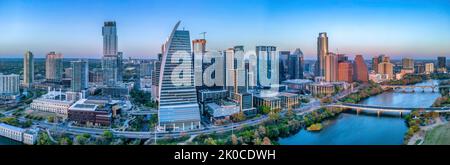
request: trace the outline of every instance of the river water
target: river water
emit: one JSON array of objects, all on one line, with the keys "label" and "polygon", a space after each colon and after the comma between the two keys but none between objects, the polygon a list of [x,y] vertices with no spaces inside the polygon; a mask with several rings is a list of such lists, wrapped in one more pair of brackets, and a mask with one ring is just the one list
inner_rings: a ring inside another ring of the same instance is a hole
[{"label": "river water", "polygon": [[[403,119],[398,116],[384,116],[378,117],[375,115],[366,115],[362,114],[358,115],[351,113],[343,113],[335,119],[324,122],[325,128],[318,132],[311,132],[304,130],[290,137],[280,139],[279,143],[283,145],[398,145],[403,144],[403,140],[404,134],[408,129]],[[436,98],[441,95],[437,92],[433,93],[430,88],[424,91],[423,93],[421,89],[413,93],[409,91],[405,93],[398,91],[385,92],[376,96],[372,96],[360,102],[359,104],[388,106],[421,107],[427,107],[431,106]],[[428,81],[416,84],[417,85],[425,85],[436,84],[439,82],[435,80],[430,80]]]}]

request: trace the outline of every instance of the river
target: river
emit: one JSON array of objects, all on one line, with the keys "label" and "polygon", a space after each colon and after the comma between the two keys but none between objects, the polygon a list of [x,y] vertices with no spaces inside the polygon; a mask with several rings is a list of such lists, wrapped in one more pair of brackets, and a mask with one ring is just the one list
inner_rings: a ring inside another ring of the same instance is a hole
[{"label": "river", "polygon": [[[324,122],[325,128],[318,132],[311,132],[304,130],[290,137],[280,139],[279,143],[283,145],[398,145],[403,144],[403,140],[404,134],[408,129],[403,119],[398,116],[384,116],[378,117],[375,115],[357,115],[353,113],[342,113],[335,119]],[[418,90],[413,93],[406,93],[395,91],[386,92],[363,100],[358,104],[393,106],[418,107],[427,107],[431,106],[436,98],[441,95],[437,92],[432,93],[431,89],[424,92]],[[438,80],[431,80],[416,84],[417,85],[424,85],[437,84]]]}]

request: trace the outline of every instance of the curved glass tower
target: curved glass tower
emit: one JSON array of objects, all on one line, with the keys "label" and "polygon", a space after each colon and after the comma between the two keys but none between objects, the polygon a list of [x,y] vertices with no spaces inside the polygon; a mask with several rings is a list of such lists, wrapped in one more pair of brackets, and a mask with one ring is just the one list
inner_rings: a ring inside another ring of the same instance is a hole
[{"label": "curved glass tower", "polygon": [[159,108],[158,119],[160,128],[167,130],[183,131],[184,130],[196,129],[200,127],[200,115],[199,108],[197,101],[196,89],[194,85],[193,58],[191,53],[191,49],[189,31],[183,30],[177,30],[180,23],[179,21],[175,26],[171,34],[166,42],[163,46],[163,54],[161,64],[159,84]]}]

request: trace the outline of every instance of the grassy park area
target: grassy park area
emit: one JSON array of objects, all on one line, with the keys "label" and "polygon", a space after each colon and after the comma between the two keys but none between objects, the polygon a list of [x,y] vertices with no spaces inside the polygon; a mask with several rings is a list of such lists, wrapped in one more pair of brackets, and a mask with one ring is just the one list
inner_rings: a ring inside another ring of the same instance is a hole
[{"label": "grassy park area", "polygon": [[450,123],[446,123],[448,124],[438,126],[435,128],[429,131],[427,131],[423,145],[450,145]]}]

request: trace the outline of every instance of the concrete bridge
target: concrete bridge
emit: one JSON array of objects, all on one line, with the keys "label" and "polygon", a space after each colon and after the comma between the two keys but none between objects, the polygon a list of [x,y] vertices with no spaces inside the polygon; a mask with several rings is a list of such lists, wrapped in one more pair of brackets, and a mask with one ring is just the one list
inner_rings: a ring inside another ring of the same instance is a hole
[{"label": "concrete bridge", "polygon": [[407,107],[397,107],[385,106],[371,105],[355,104],[343,103],[341,104],[335,104],[327,105],[327,107],[334,107],[352,109],[356,110],[357,113],[366,111],[367,112],[375,112],[379,115],[383,113],[384,112],[395,112],[401,114],[399,115],[403,115],[403,113],[409,113],[414,110],[422,110],[426,112],[436,112],[440,113],[445,112],[450,112],[450,107],[427,107],[423,108]]},{"label": "concrete bridge", "polygon": [[382,88],[385,89],[402,90],[403,92],[410,91],[415,92],[418,88],[420,91],[420,88],[422,92],[425,92],[425,89],[431,89],[433,93],[434,92],[439,90],[439,88],[449,88],[450,86],[450,85],[438,86],[440,85],[381,85]]}]

